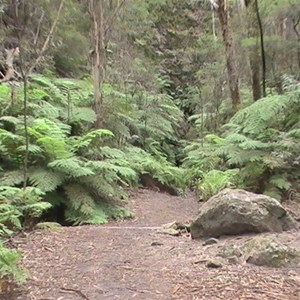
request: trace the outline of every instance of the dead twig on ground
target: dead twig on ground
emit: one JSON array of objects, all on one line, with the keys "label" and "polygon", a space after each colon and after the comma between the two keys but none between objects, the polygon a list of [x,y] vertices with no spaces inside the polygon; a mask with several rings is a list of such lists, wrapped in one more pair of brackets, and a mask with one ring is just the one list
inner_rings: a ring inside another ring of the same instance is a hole
[{"label": "dead twig on ground", "polygon": [[69,288],[62,287],[60,290],[61,292],[74,293],[75,293],[80,296],[84,299],[87,300],[92,300],[86,296],[83,292],[77,289]]}]

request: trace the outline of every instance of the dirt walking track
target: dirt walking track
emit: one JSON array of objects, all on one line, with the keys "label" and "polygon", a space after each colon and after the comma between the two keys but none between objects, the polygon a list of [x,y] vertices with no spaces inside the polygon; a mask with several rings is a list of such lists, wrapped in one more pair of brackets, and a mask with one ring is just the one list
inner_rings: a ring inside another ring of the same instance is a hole
[{"label": "dirt walking track", "polygon": [[234,242],[247,237],[223,238],[217,245],[203,247],[203,241],[194,241],[186,234],[176,237],[157,233],[155,228],[172,221],[189,221],[196,215],[199,205],[192,196],[182,198],[140,189],[131,200],[129,206],[135,211],[136,217],[131,220],[100,226],[65,227],[61,232],[34,232],[25,239],[16,242],[25,255],[24,262],[30,273],[28,282],[16,294],[7,296],[9,300],[74,300],[155,299],[180,299],[184,300],[195,299],[215,300],[219,299],[236,300],[270,300],[274,299],[287,300],[300,300],[300,269],[271,269],[242,264],[226,265],[218,269],[210,269],[205,266],[206,259],[215,253],[220,246],[229,240]]}]

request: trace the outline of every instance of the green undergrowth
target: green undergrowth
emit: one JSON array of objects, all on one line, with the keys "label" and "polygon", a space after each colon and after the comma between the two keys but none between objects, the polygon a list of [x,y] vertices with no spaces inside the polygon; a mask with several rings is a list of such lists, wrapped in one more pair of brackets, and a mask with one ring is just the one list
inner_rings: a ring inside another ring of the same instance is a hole
[{"label": "green undergrowth", "polygon": [[[162,94],[152,95],[144,89],[138,96],[132,95],[129,99],[122,89],[106,83],[103,89],[106,101],[104,107],[107,116],[105,129],[93,129],[96,117],[92,107],[93,102],[92,85],[90,80],[78,80],[51,78],[43,76],[31,76],[28,89],[27,146],[23,112],[24,93],[22,84],[16,87],[5,84],[0,85],[0,236],[5,237],[18,230],[42,220],[47,221],[59,221],[73,225],[106,223],[110,220],[132,217],[133,213],[124,207],[127,196],[127,191],[129,187],[139,186],[141,174],[149,174],[163,184],[177,188],[183,186],[182,169],[174,166],[172,152],[165,140],[174,138],[174,133],[181,113],[170,97]],[[15,251],[7,249],[1,243],[0,250],[0,276],[12,275],[17,279],[21,279],[17,262],[20,255]],[[28,150],[28,169],[24,172],[24,157]]]},{"label": "green undergrowth", "polygon": [[188,180],[191,187],[197,189],[201,199],[207,199],[225,187],[239,187],[252,191],[269,195],[279,200],[292,196],[299,199],[300,159],[299,155],[300,143],[300,91],[299,84],[287,77],[285,81],[285,93],[281,95],[272,95],[257,101],[236,113],[228,123],[223,125],[223,135],[208,134],[202,139],[192,141],[185,148],[186,157],[183,162],[183,166],[190,171]]}]

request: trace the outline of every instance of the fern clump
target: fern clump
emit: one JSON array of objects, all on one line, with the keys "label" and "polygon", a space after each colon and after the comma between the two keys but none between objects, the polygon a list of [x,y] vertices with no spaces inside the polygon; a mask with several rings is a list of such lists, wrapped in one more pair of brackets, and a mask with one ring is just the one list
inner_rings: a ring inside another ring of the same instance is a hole
[{"label": "fern clump", "polygon": [[[175,161],[172,148],[168,145],[168,141],[176,141],[175,134],[183,114],[175,104],[171,96],[157,92],[149,92],[144,87],[131,84],[127,87],[126,94],[119,86],[107,83],[103,85],[105,123],[106,129],[92,129],[97,116],[92,108],[93,100],[91,80],[76,80],[33,75],[30,79],[28,90],[28,108],[27,127],[29,144],[27,146],[24,131],[24,118],[22,117],[23,101],[22,85],[17,90],[14,107],[7,106],[7,114],[0,117],[0,164],[2,168],[1,179],[2,192],[15,192],[5,203],[6,216],[10,210],[11,221],[20,227],[27,215],[39,216],[52,205],[54,210],[63,207],[63,219],[75,224],[107,222],[110,218],[129,217],[131,213],[117,205],[113,204],[115,200],[126,199],[126,188],[138,184],[140,175],[149,174],[164,184],[174,187],[184,187],[184,171],[168,161]],[[3,84],[0,91],[4,102],[9,104],[10,86]],[[24,183],[23,158],[26,151],[28,151],[28,166],[26,183]],[[40,193],[34,201],[28,201],[38,191]],[[27,185],[23,195],[20,186]],[[11,226],[3,225],[3,230],[7,230]],[[5,219],[1,224],[8,224]],[[18,199],[18,204],[14,199]]]},{"label": "fern clump", "polygon": [[205,174],[201,180],[200,180],[197,188],[199,192],[200,200],[207,200],[211,197],[216,194],[223,189],[227,187],[231,187],[231,188],[235,187],[238,180],[237,176],[240,170],[236,169],[232,169],[234,170],[219,171],[221,170],[212,170]]},{"label": "fern clump", "polygon": [[208,135],[204,138],[192,142],[184,148],[186,155],[182,165],[187,169],[192,187],[197,188],[205,199],[218,191],[217,186],[224,187],[233,179],[227,175],[234,173],[234,178],[239,178],[236,183],[234,179],[235,186],[266,194],[279,199],[286,195],[300,177],[299,166],[299,157],[300,137],[298,133],[300,128],[300,90],[298,86],[282,95],[269,96],[259,100],[247,107],[238,111],[224,127],[224,132],[223,136]]},{"label": "fern clump", "polygon": [[144,174],[148,174],[163,184],[175,188],[184,188],[185,186],[184,170],[180,167],[176,167],[171,163],[163,156],[156,156],[149,153],[139,148],[133,147],[128,147],[125,151],[127,157],[131,167],[140,175]]},{"label": "fern clump", "polygon": [[7,277],[12,276],[17,283],[22,283],[25,281],[26,277],[26,273],[24,269],[22,268],[21,263],[21,253],[18,251],[14,249],[9,249],[4,246],[3,242],[0,241],[0,287],[1,285],[1,281],[6,281]]}]

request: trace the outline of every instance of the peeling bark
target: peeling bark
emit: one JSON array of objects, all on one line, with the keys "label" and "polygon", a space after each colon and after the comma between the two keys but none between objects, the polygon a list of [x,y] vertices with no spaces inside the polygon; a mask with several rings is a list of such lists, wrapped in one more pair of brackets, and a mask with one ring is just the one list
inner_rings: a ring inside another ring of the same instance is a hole
[{"label": "peeling bark", "polygon": [[0,79],[0,83],[6,82],[10,81],[13,77],[15,72],[14,67],[14,58],[18,56],[19,54],[19,48],[17,47],[15,48],[9,49],[5,49],[5,57],[6,55],[5,64],[5,72],[2,74],[0,74],[4,77]]}]

